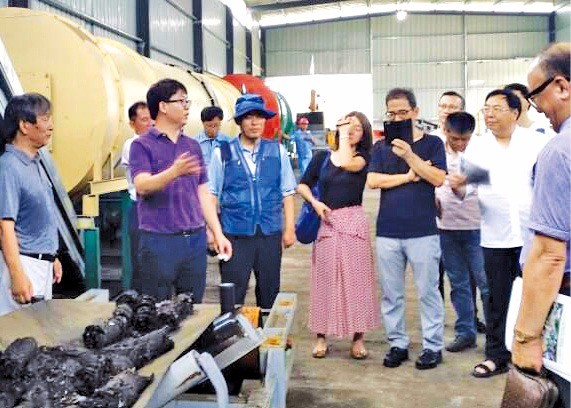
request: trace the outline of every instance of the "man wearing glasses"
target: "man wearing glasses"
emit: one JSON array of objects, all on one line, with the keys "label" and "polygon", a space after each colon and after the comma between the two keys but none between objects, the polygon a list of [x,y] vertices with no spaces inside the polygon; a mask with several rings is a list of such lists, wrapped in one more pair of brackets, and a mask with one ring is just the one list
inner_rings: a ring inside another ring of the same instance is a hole
[{"label": "man wearing glasses", "polygon": [[531,200],[532,169],[542,148],[547,140],[546,136],[529,129],[518,126],[517,121],[521,112],[521,104],[519,99],[510,89],[498,89],[488,93],[482,110],[488,131],[483,136],[473,139],[467,147],[465,156],[466,160],[489,171],[490,183],[477,185],[478,196],[481,213],[481,244],[484,256],[484,266],[489,288],[489,299],[487,307],[486,359],[475,366],[472,375],[478,378],[490,377],[507,371],[510,354],[505,345],[505,327],[510,294],[513,280],[521,274],[519,262]]},{"label": "man wearing glasses", "polygon": [[[543,341],[542,332],[545,321],[554,299],[558,292],[569,296],[569,281],[571,253],[570,249],[571,155],[571,92],[570,75],[571,43],[556,43],[544,50],[534,62],[528,76],[528,83],[532,90],[527,96],[528,100],[537,110],[545,113],[549,118],[554,129],[558,133],[546,146],[539,155],[534,174],[533,202],[528,226],[534,232],[525,243],[522,255],[524,260],[523,275],[523,291],[519,314],[515,327],[512,354],[512,363],[522,368],[539,372],[542,367]],[[569,381],[550,372],[549,376],[554,380],[559,389],[560,399],[556,406],[570,407],[570,392]]]},{"label": "man wearing glasses", "polygon": [[412,145],[402,139],[395,139],[389,145],[382,141],[376,143],[372,150],[367,183],[368,188],[382,189],[377,225],[376,249],[382,292],[381,310],[390,347],[382,363],[387,367],[397,367],[408,358],[408,349],[410,341],[405,329],[405,270],[407,261],[411,263],[420,302],[423,343],[423,350],[416,362],[416,369],[434,369],[442,360],[444,313],[442,299],[438,290],[438,268],[441,251],[436,222],[435,187],[443,185],[446,174],[446,158],[443,142],[436,136],[425,134],[415,124],[420,112],[413,93],[410,89],[394,88],[386,95],[387,121],[411,121],[413,140]]},{"label": "man wearing glasses", "polygon": [[172,79],[164,79],[151,86],[147,94],[147,102],[151,117],[156,124],[132,143],[130,155],[130,168],[136,189],[139,215],[141,262],[141,291],[160,300],[169,298],[174,293],[193,291],[195,302],[202,302],[206,280],[206,240],[205,221],[213,232],[216,250],[230,257],[232,253],[231,245],[222,232],[214,204],[208,191],[206,170],[198,142],[181,132],[188,119],[190,103],[184,85]]},{"label": "man wearing glasses", "polygon": [[449,114],[462,111],[465,109],[465,101],[462,95],[454,91],[445,91],[441,96],[438,103],[438,128],[431,133],[431,134],[439,137],[446,144],[446,137],[443,130],[446,119]]}]

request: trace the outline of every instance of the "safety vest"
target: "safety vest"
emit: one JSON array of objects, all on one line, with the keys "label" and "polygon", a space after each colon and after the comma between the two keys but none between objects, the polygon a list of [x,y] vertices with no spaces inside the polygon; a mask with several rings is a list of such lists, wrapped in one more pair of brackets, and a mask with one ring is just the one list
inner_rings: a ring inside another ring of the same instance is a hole
[{"label": "safety vest", "polygon": [[232,235],[254,236],[258,225],[264,235],[268,235],[281,232],[283,227],[281,183],[281,164],[279,146],[277,142],[261,139],[256,158],[256,167],[253,175],[247,163],[239,141],[239,136],[228,142],[222,142],[220,148],[224,171],[223,185],[220,200],[221,223],[224,233]]}]

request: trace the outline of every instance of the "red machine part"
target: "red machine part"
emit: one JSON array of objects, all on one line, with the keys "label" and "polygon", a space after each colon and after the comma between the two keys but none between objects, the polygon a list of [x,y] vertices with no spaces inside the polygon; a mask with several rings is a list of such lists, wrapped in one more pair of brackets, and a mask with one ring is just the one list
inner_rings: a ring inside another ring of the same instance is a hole
[{"label": "red machine part", "polygon": [[276,113],[276,116],[270,119],[266,120],[263,137],[267,139],[274,139],[277,135],[279,139],[280,119],[280,115],[278,102],[274,92],[267,87],[261,79],[247,74],[228,74],[223,79],[229,82],[242,92],[245,90],[248,93],[252,93],[260,95],[264,101],[266,108]]}]

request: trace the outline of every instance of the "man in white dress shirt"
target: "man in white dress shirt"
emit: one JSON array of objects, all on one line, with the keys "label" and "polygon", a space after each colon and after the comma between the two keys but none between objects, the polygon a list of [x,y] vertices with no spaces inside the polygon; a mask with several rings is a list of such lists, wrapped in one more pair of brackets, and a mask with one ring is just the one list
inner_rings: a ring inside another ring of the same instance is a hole
[{"label": "man in white dress shirt", "polygon": [[143,100],[135,103],[128,109],[129,123],[134,132],[133,136],[125,141],[122,151],[121,161],[121,165],[126,168],[126,176],[128,184],[128,190],[131,203],[129,211],[129,233],[131,246],[130,250],[132,270],[132,287],[140,291],[139,276],[138,248],[139,238],[138,213],[137,210],[137,196],[129,168],[129,157],[131,146],[134,140],[147,131],[152,124],[152,122],[147,104]]}]

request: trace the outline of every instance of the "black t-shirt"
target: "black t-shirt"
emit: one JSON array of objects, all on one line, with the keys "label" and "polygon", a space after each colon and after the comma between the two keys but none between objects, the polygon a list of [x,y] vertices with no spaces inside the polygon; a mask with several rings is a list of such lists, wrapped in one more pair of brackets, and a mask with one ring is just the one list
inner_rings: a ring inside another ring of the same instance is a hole
[{"label": "black t-shirt", "polygon": [[[336,209],[358,205],[362,204],[363,191],[365,186],[367,174],[367,166],[358,172],[351,172],[335,166],[330,160],[330,156],[320,176],[322,165],[327,156],[327,152],[321,151],[314,155],[309,165],[300,182],[307,185],[311,188],[319,181],[321,195],[320,200],[332,209]],[[370,157],[368,153],[362,152],[358,152],[356,155],[363,157],[368,164]]]},{"label": "black t-shirt", "polygon": [[[382,189],[377,224],[377,236],[402,239],[415,238],[437,234],[435,196],[435,186],[422,179],[418,182],[412,182],[388,189]],[[371,162],[369,168],[369,172],[389,174],[406,174],[410,168],[407,163],[392,152],[392,146],[386,144],[382,141],[378,141],[373,147],[371,154]],[[439,137],[425,134],[421,139],[412,144],[412,151],[422,159],[431,161],[433,166],[446,171],[446,156],[443,143]]]}]

